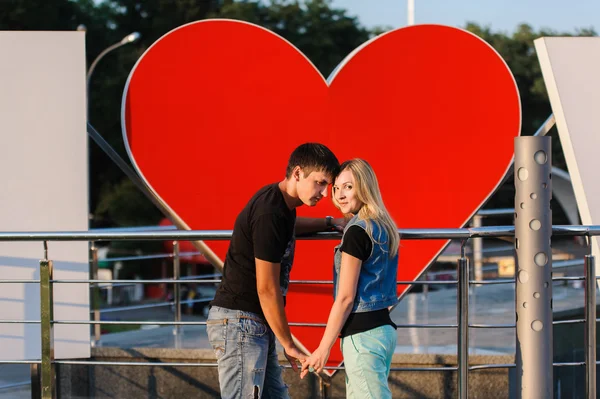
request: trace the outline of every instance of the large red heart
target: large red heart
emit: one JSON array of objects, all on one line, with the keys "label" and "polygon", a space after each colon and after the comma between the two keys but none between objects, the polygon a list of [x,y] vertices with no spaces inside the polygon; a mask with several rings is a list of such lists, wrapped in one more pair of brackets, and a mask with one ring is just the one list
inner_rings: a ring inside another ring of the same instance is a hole
[{"label": "large red heart", "polygon": [[[368,160],[376,171],[385,203],[400,228],[455,228],[464,226],[499,184],[513,157],[513,139],[520,131],[520,101],[513,76],[500,56],[481,39],[463,30],[437,25],[414,26],[388,32],[364,44],[348,56],[327,82],[308,59],[291,44],[268,30],[243,22],[227,20],[206,20],[182,26],[163,36],[147,50],[131,72],[123,98],[123,128],[132,162],[155,194],[192,230],[231,229],[237,214],[260,186],[283,179],[289,154],[300,143],[312,141],[325,143],[343,160],[359,156]],[[331,285],[291,285],[286,312],[291,322],[325,323],[332,303]],[[299,241],[291,278],[297,280],[332,280],[333,241]],[[398,280],[415,280],[446,244],[446,240],[402,242]],[[323,328],[293,327],[293,333],[310,351],[318,345]],[[339,215],[328,199],[314,208],[301,207],[298,214],[310,216]],[[224,259],[228,242],[212,242],[210,247]],[[340,364],[341,355],[337,344],[333,349],[329,364]],[[399,296],[408,287],[399,285]]]}]

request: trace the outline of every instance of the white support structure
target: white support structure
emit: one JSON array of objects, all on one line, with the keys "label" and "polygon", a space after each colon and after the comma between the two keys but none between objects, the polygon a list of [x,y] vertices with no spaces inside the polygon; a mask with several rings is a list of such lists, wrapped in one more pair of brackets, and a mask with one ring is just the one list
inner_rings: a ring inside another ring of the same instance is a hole
[{"label": "white support structure", "polygon": [[[32,32],[2,31],[0,35],[0,148],[0,218],[3,231],[84,231],[88,229],[88,174],[86,120],[85,59],[85,32]],[[43,242],[1,242],[0,247],[0,279],[40,279],[40,260],[44,258]],[[40,324],[0,323],[0,360],[22,360],[41,359]],[[38,284],[26,283],[1,283],[0,320],[40,320],[40,288]],[[49,242],[47,258],[53,261],[55,279],[88,279],[88,244],[84,242]],[[60,320],[89,320],[89,297],[88,284],[54,284],[54,318]],[[54,358],[84,358],[90,355],[89,325],[63,325],[54,327]]]},{"label": "white support structure", "polygon": [[[535,40],[535,45],[552,108],[573,186],[582,222],[585,225],[600,225],[600,180],[597,175],[600,168],[600,114],[598,107],[600,100],[600,41],[598,37],[546,37]],[[595,255],[599,255],[600,249],[597,238],[592,238],[592,250]]]}]

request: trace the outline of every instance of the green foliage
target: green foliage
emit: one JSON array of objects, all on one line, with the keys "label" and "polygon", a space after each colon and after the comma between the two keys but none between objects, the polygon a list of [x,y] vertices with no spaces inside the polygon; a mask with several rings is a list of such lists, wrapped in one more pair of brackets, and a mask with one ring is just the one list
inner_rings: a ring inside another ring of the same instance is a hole
[{"label": "green foliage", "polygon": [[[260,25],[284,37],[306,54],[325,77],[353,50],[371,37],[384,32],[387,28],[379,27],[369,30],[360,25],[357,19],[348,15],[345,10],[334,8],[330,0],[273,0],[267,1],[191,0],[1,0],[0,5],[0,30],[73,30],[82,23],[87,27],[86,46],[88,65],[107,47],[133,32],[141,32],[141,40],[112,51],[98,63],[89,86],[89,120],[128,163],[128,159],[123,144],[120,116],[121,100],[126,79],[135,63],[147,48],[164,34],[181,25],[205,18],[228,18],[247,21]],[[558,35],[548,30],[535,31],[527,24],[519,25],[511,35],[469,22],[466,28],[492,45],[503,57],[514,74],[521,96],[523,115],[522,135],[533,134],[552,112],[550,108],[533,42],[537,37]],[[160,214],[119,169],[92,141],[90,147],[91,205],[94,216],[93,226],[107,225],[126,226],[154,224],[161,218]],[[553,161],[555,165],[565,168],[560,143],[555,138]],[[572,33],[559,33],[565,36],[593,36],[597,33],[590,29],[582,29]]]},{"label": "green foliage", "polygon": [[134,226],[138,225],[142,222],[148,224],[157,224],[160,220],[163,217],[153,204],[144,197],[139,195],[139,191],[132,181],[126,178],[114,185],[107,182],[104,187],[101,193],[99,202],[96,208],[96,218],[112,221],[116,221],[125,226]]},{"label": "green foliage", "polygon": [[[534,45],[534,39],[546,36],[595,36],[596,32],[592,29],[580,29],[574,34],[543,29],[538,32],[534,31],[530,25],[520,24],[511,36],[501,33],[493,32],[487,27],[482,27],[474,23],[468,23],[466,29],[480,37],[496,49],[506,62],[514,76],[520,93],[522,112],[522,135],[532,135],[552,113],[540,67]],[[553,165],[566,170],[566,164],[558,136],[554,128],[552,133],[553,143]]]}]

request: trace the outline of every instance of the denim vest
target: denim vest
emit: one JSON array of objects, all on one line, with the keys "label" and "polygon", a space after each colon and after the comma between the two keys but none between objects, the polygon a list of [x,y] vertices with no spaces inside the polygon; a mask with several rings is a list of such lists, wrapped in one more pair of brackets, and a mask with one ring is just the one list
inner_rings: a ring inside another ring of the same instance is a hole
[{"label": "denim vest", "polygon": [[[372,245],[372,252],[368,259],[362,263],[352,313],[359,313],[384,309],[397,303],[397,281],[398,253],[393,257],[389,257],[389,242],[387,232],[371,221],[373,230],[371,239]],[[341,243],[335,247],[334,264],[334,299],[337,295],[337,288],[342,256],[342,251],[339,250],[343,242],[343,236]],[[366,221],[358,219],[358,216],[354,216],[345,227],[344,234],[351,226],[356,225],[366,230]]]}]

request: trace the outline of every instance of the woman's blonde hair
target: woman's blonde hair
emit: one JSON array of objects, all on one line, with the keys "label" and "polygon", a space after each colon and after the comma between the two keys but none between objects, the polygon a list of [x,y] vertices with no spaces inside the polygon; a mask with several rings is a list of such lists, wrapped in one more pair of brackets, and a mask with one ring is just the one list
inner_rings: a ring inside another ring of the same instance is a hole
[{"label": "woman's blonde hair", "polygon": [[[357,199],[361,201],[363,205],[357,214],[359,218],[366,221],[366,232],[377,243],[377,238],[373,237],[373,228],[372,223],[376,223],[381,228],[385,230],[389,239],[390,256],[394,256],[397,254],[399,245],[399,236],[397,226],[384,205],[380,191],[377,178],[372,168],[368,162],[360,158],[356,158],[351,160],[343,162],[340,166],[340,173],[346,170],[350,171],[355,179],[354,187]],[[336,207],[340,208],[334,192],[332,196],[333,203]]]}]

